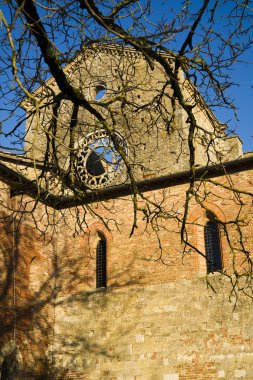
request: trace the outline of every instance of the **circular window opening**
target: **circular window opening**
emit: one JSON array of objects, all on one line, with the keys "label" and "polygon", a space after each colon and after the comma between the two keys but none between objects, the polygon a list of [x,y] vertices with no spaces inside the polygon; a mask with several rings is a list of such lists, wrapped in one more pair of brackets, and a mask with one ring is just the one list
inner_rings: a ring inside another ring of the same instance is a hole
[{"label": "circular window opening", "polygon": [[[124,165],[123,159],[115,147],[110,137],[102,130],[87,135],[86,139],[81,140],[78,145],[78,149],[76,159],[76,175],[78,182],[84,184],[90,188],[102,188],[109,184],[122,172]],[[117,132],[116,137],[116,141],[125,154],[127,151],[127,147],[123,138]]]},{"label": "circular window opening", "polygon": [[103,84],[99,84],[95,86],[95,100],[99,101],[100,100],[106,95],[107,90],[105,85]]},{"label": "circular window opening", "polygon": [[92,81],[90,84],[90,95],[91,99],[98,101],[100,101],[106,95],[107,91],[107,87],[106,82],[105,82],[101,80],[96,80],[98,81]]}]

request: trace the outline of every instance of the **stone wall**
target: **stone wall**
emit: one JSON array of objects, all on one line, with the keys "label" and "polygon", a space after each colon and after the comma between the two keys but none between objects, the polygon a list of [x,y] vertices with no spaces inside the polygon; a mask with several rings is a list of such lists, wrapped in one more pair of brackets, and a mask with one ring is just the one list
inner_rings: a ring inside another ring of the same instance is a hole
[{"label": "stone wall", "polygon": [[[141,54],[130,48],[113,48],[100,46],[92,50],[88,49],[65,69],[66,74],[71,82],[104,118],[108,124],[108,129],[121,133],[128,146],[128,159],[133,168],[136,180],[174,173],[189,169],[189,158],[188,135],[189,129],[188,116],[179,104],[175,103],[175,113],[172,118],[172,104],[173,92],[170,81],[161,66],[155,63],[152,70]],[[49,159],[49,162],[58,163],[62,169],[67,170],[70,162],[70,151],[75,153],[81,140],[86,137],[88,133],[96,131],[103,127],[94,116],[84,108],[80,107],[74,117],[73,104],[67,100],[62,100],[57,107],[46,102],[52,103],[52,94],[59,91],[51,78],[45,87],[37,90],[36,94],[41,100],[40,113],[32,113],[27,123],[26,150],[29,156],[40,160]],[[227,143],[223,129],[215,117],[205,104],[195,87],[184,79],[181,72],[179,82],[186,101],[194,105],[194,114],[198,125],[195,132],[196,165],[203,165],[226,160],[232,160],[242,156],[241,143],[237,137]],[[100,101],[95,98],[96,88],[102,85],[107,90],[106,94]],[[173,61],[169,56],[164,56],[173,69]],[[54,139],[54,158],[52,158],[53,144]],[[110,113],[106,106],[107,102],[110,107]]]},{"label": "stone wall", "polygon": [[228,298],[231,289],[224,277],[218,275],[211,279],[217,294],[207,288],[205,278],[153,285],[125,287],[112,290],[88,292],[62,300],[56,308],[55,343],[55,362],[62,370],[66,370],[64,378],[118,380],[173,380],[240,379],[253,379],[252,361],[253,355],[252,300],[243,298],[234,309]]}]

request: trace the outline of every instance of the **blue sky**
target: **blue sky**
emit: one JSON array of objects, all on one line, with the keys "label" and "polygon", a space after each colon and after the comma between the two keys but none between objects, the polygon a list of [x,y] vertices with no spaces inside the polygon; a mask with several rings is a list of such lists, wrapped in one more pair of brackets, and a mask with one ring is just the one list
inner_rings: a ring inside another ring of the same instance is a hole
[{"label": "blue sky", "polygon": [[234,100],[234,103],[238,109],[237,110],[238,122],[235,118],[232,112],[224,109],[216,110],[215,113],[218,118],[221,122],[227,122],[230,129],[235,129],[235,133],[239,135],[243,143],[243,152],[253,151],[253,82],[253,51],[246,53],[245,57],[251,64],[242,63],[237,65],[233,70],[232,75],[235,80],[239,85],[232,88],[228,90]]},{"label": "blue sky", "polygon": [[[235,84],[228,89],[226,93],[232,100],[237,109],[237,117],[235,117],[234,112],[225,108],[216,108],[212,110],[221,123],[227,123],[228,127],[228,130],[232,130],[239,135],[243,143],[243,152],[253,151],[253,130],[252,126],[253,114],[253,45],[252,48],[244,53],[230,70],[227,71]],[[182,1],[175,2],[160,0],[152,1],[153,6],[152,11],[154,20],[158,20],[166,17],[170,18],[171,6],[181,9]],[[224,27],[227,23],[227,16],[230,12],[233,1],[221,1],[221,7],[217,9],[217,21],[213,27],[222,37],[226,37],[226,30]],[[189,6],[192,11],[197,10],[201,7],[203,1],[189,1]],[[252,27],[253,21],[253,15],[250,10],[248,12],[249,18],[245,18],[245,26]],[[183,32],[182,35],[177,36],[177,39],[174,45],[177,49],[185,34]],[[203,18],[203,24],[207,23],[206,14]],[[212,47],[215,52],[216,47],[215,41]],[[210,1],[211,7],[215,2]],[[253,34],[251,31],[251,37],[253,40]],[[238,42],[240,43],[240,38]]]}]

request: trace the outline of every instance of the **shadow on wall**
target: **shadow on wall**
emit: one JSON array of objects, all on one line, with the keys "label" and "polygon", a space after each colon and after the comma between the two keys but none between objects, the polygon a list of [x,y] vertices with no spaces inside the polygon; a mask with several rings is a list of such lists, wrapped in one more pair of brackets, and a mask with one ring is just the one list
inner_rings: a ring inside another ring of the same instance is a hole
[{"label": "shadow on wall", "polygon": [[[5,347],[0,353],[0,369],[2,378],[14,380],[22,372],[22,377],[41,379],[93,378],[110,379],[112,367],[132,361],[132,353],[142,355],[140,351],[144,349],[145,358],[160,362],[163,354],[173,358],[174,342],[180,343],[180,337],[174,337],[182,314],[181,330],[186,331],[190,325],[196,331],[202,331],[197,338],[205,350],[203,336],[209,341],[208,328],[206,333],[203,327],[214,321],[223,328],[215,313],[220,317],[221,302],[217,306],[210,301],[210,295],[206,293],[205,278],[202,282],[202,288],[190,298],[190,287],[188,282],[184,288],[175,291],[172,284],[147,285],[148,291],[138,285],[142,282],[146,267],[138,264],[138,271],[133,270],[137,262],[142,264],[143,260],[137,254],[127,255],[127,265],[116,266],[119,257],[115,255],[114,267],[110,274],[110,283],[115,286],[95,288],[96,281],[97,249],[102,235],[96,236],[94,248],[88,249],[88,237],[84,235],[72,239],[61,231],[61,241],[56,244],[53,238],[45,242],[36,230],[28,225],[20,226],[18,231],[11,225],[1,227],[0,234],[2,241],[0,248],[1,258],[1,273],[6,273],[1,279],[1,314],[0,347]],[[197,325],[200,311],[203,318],[202,329]],[[210,309],[215,315],[211,321],[209,317]],[[200,295],[203,299],[204,311],[199,300]],[[178,311],[174,303],[181,305]],[[221,319],[224,324],[230,318]],[[155,271],[159,265],[155,261]],[[158,354],[158,345],[162,354]],[[188,309],[193,308],[192,314]],[[152,357],[148,356],[152,350]],[[14,230],[15,234],[8,232]]]},{"label": "shadow on wall", "polygon": [[22,356],[20,352],[20,351],[16,345],[13,340],[11,340],[1,349],[0,354],[0,366],[1,370],[0,375],[1,373],[0,379],[3,380],[19,380],[20,377],[22,372],[22,367],[23,363]]},{"label": "shadow on wall", "polygon": [[[77,253],[75,249],[71,250],[67,238],[62,247],[62,252],[74,252],[69,257],[65,256],[65,260],[60,260],[54,248],[55,243],[53,239],[46,243],[35,228],[25,225],[17,227],[11,223],[7,225],[2,224],[0,234],[2,241],[0,248],[1,259],[0,264],[2,277],[0,286],[1,306],[0,320],[1,324],[0,335],[0,344],[3,348],[0,352],[0,366],[1,380],[6,379],[10,380],[18,379],[21,375],[28,378],[45,379],[65,378],[69,372],[76,372],[76,368],[82,368],[82,372],[88,371],[90,364],[88,358],[92,353],[112,358],[113,354],[104,344],[103,338],[93,336],[93,332],[83,330],[73,338],[68,336],[68,332],[73,328],[76,334],[79,330],[78,320],[73,324],[73,313],[77,304],[81,304],[81,310],[89,310],[89,304],[95,300],[99,300],[99,319],[96,309],[90,315],[91,321],[98,318],[102,326],[106,326],[107,322],[100,318],[107,307],[110,296],[104,289],[85,291],[87,275],[84,263],[84,255],[90,256],[90,252],[81,250]],[[59,341],[59,336],[54,328],[55,320],[58,322],[62,320],[66,333]],[[130,270],[134,260],[117,275],[124,278]],[[139,282],[140,276],[132,277],[128,282],[122,285],[132,285]],[[68,319],[65,313],[65,308],[69,309],[72,316]],[[115,283],[120,277],[111,280]],[[63,308],[63,314],[57,312]]]},{"label": "shadow on wall", "polygon": [[[0,233],[1,242],[0,247],[0,302],[1,306],[0,319],[0,356],[0,367],[1,379],[18,379],[21,374],[40,373],[45,365],[45,354],[52,335],[53,323],[53,309],[54,291],[52,285],[52,269],[47,261],[38,253],[43,251],[42,247],[45,242],[42,242],[40,234],[35,229],[28,225],[23,225],[9,221],[1,224]],[[22,366],[20,357],[24,358]]]}]

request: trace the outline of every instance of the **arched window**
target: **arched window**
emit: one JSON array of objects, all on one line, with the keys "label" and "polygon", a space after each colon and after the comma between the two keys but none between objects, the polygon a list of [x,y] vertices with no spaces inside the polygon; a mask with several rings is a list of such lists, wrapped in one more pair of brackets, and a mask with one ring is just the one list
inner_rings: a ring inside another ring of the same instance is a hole
[{"label": "arched window", "polygon": [[207,269],[207,273],[218,271],[222,271],[221,253],[220,246],[219,227],[217,223],[210,221],[208,221],[205,226],[204,229],[205,249],[206,257]]},{"label": "arched window", "polygon": [[106,240],[102,239],[100,239],[97,245],[96,250],[96,288],[105,288],[106,286],[107,279],[106,272]]},{"label": "arched window", "polygon": [[37,293],[40,289],[42,285],[42,282],[43,270],[41,262],[38,257],[33,257],[33,260],[32,258],[30,266],[29,285],[29,289],[32,294],[33,294]]}]

